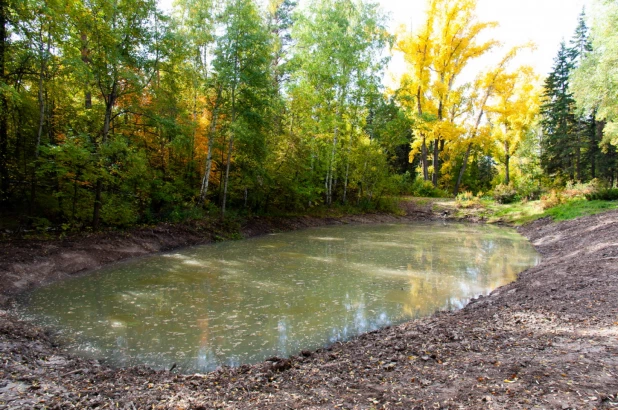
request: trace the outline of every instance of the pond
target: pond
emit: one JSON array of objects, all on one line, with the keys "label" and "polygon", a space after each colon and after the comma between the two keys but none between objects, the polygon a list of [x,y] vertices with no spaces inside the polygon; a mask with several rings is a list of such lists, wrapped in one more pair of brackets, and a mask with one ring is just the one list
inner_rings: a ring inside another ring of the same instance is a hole
[{"label": "pond", "polygon": [[470,299],[514,280],[519,272],[538,263],[539,257],[528,241],[513,230],[491,226],[443,223],[420,223],[414,224],[365,225],[325,227],[272,235],[241,241],[218,243],[140,258],[108,266],[89,275],[58,282],[25,295],[19,309],[27,319],[58,330],[61,338],[74,353],[103,360],[114,366],[144,364],[158,369],[169,368],[175,363],[182,372],[207,372],[221,365],[237,365],[257,362],[272,356],[284,357],[327,345],[369,331],[433,313],[437,310],[462,308]]}]

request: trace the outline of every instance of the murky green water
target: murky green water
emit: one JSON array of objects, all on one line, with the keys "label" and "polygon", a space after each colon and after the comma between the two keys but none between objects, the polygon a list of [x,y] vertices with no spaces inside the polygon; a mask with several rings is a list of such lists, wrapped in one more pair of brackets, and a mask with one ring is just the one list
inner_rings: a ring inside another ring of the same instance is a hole
[{"label": "murky green water", "polygon": [[77,354],[105,359],[115,365],[147,364],[156,368],[168,368],[175,362],[182,371],[209,371],[220,365],[236,365],[259,361],[271,356],[288,356],[304,349],[315,348],[368,331],[443,309],[461,308],[471,298],[514,280],[518,272],[537,263],[538,256],[528,242],[514,231],[490,226],[433,223],[429,224],[327,227],[192,248],[134,260],[109,266],[90,275],[61,282],[36,290],[23,300],[24,315],[42,324],[57,327]]}]

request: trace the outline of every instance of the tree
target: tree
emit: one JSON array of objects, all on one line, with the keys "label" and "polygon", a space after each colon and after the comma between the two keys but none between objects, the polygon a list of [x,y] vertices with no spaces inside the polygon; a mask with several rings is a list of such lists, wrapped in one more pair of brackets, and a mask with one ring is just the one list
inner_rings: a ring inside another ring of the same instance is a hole
[{"label": "tree", "polygon": [[[323,159],[325,203],[332,204],[340,174],[343,179],[343,190],[342,201],[346,200],[350,174],[350,155],[358,141],[367,113],[362,107],[379,86],[378,74],[385,64],[385,60],[379,56],[390,38],[385,29],[385,19],[375,4],[347,0],[322,0],[311,2],[307,14],[299,16],[293,31],[297,42],[297,52],[293,63],[298,67],[293,74],[291,90],[294,99],[307,101],[311,116],[306,123],[315,138],[311,143],[313,159],[319,158]],[[317,166],[312,161],[311,170],[317,170]]]},{"label": "tree", "polygon": [[[103,106],[102,124],[97,137],[93,136],[97,159],[101,167],[105,169],[107,160],[102,154],[110,139],[112,123],[115,118],[126,113],[122,111],[114,112],[118,102],[123,99],[128,103],[130,96],[139,96],[151,83],[156,73],[156,65],[160,57],[157,48],[157,30],[160,19],[154,0],[127,1],[123,0],[116,0],[112,2],[93,0],[72,10],[74,23],[73,42],[74,51],[80,54],[82,63],[79,68],[87,83],[91,79]],[[96,179],[93,218],[92,224],[95,230],[99,227],[101,209],[103,205],[102,198],[104,174]],[[88,108],[88,98],[86,98],[86,108]]]},{"label": "tree", "polygon": [[458,141],[466,146],[461,167],[460,166],[457,179],[454,189],[454,195],[457,196],[464,176],[467,168],[468,161],[474,145],[482,146],[491,144],[492,140],[491,129],[491,124],[483,123],[484,118],[491,100],[502,91],[511,88],[507,85],[514,75],[506,72],[508,65],[517,54],[522,47],[515,47],[507,53],[497,65],[486,73],[482,73],[476,80],[474,89],[469,100],[471,105],[469,111],[476,118],[473,122],[467,124],[467,129],[464,138]]},{"label": "tree", "polygon": [[593,22],[591,48],[585,43],[579,42],[574,45],[583,51],[578,54],[582,64],[573,72],[573,79],[572,90],[579,106],[587,112],[595,112],[597,120],[606,122],[603,142],[618,146],[618,127],[617,123],[618,117],[618,77],[615,68],[618,63],[618,6],[617,2],[597,0],[596,5],[596,11]]},{"label": "tree", "polygon": [[504,184],[508,185],[511,181],[510,174],[510,158],[515,154],[535,123],[535,118],[538,111],[538,94],[535,89],[536,77],[531,67],[521,67],[520,69],[503,77],[502,81],[496,84],[496,103],[487,110],[492,126],[492,137],[499,147],[501,153],[497,156],[504,165],[505,175]]},{"label": "tree", "polygon": [[498,44],[493,40],[479,43],[478,38],[486,29],[494,27],[497,23],[477,21],[475,13],[476,0],[429,0],[426,22],[418,33],[401,33],[397,43],[397,48],[402,51],[411,71],[403,75],[400,87],[407,96],[407,108],[416,113],[416,132],[420,138],[412,142],[411,158],[420,153],[424,180],[429,179],[428,158],[431,151],[433,165],[432,182],[437,187],[440,177],[440,156],[446,145],[464,135],[454,120],[461,115],[462,91],[466,88],[458,85],[458,78],[462,71],[472,60],[481,56]]},{"label": "tree", "polygon": [[569,89],[569,78],[573,65],[571,55],[563,41],[554,62],[553,70],[545,80],[543,98],[541,108],[542,119],[541,123],[544,136],[542,142],[543,149],[542,160],[543,167],[547,173],[566,172],[572,179],[574,175],[574,162],[572,137],[576,122],[575,113],[575,101]]},{"label": "tree", "polygon": [[0,0],[0,204],[2,205],[8,200],[9,184],[9,171],[8,166],[9,162],[8,153],[8,117],[9,111],[8,98],[9,90],[7,74],[7,58],[9,55],[9,33],[7,29],[10,10],[9,5],[7,0]]},{"label": "tree", "polygon": [[223,33],[217,40],[213,65],[215,82],[225,100],[227,119],[226,130],[227,148],[221,207],[221,214],[225,214],[230,172],[236,137],[240,144],[241,154],[246,153],[245,159],[250,159],[253,163],[246,166],[245,170],[259,171],[262,167],[262,162],[264,158],[265,136],[264,130],[266,109],[272,94],[272,86],[270,66],[272,48],[270,42],[271,38],[255,4],[252,0],[229,0],[221,17]]}]

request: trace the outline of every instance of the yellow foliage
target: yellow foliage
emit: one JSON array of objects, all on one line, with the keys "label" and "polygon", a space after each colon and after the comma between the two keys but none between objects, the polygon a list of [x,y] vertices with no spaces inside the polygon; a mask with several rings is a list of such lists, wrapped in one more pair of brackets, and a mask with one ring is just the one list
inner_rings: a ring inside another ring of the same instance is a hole
[{"label": "yellow foliage", "polygon": [[[409,33],[400,28],[396,43],[396,49],[402,52],[409,69],[400,79],[399,97],[402,104],[410,113],[414,113],[416,138],[411,146],[410,161],[423,152],[423,147],[433,141],[439,146],[439,156],[450,145],[459,143],[466,135],[463,119],[474,107],[467,95],[468,87],[460,87],[457,83],[458,77],[471,60],[484,54],[499,43],[493,40],[479,43],[478,38],[483,31],[496,25],[492,22],[478,22],[475,12],[477,0],[428,0],[426,20],[417,32]],[[443,169],[449,170],[449,165]]]}]

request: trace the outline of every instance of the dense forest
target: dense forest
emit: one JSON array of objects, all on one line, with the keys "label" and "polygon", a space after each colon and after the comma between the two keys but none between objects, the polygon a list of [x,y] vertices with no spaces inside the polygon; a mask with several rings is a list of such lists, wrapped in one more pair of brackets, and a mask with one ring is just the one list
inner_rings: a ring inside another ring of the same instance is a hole
[{"label": "dense forest", "polygon": [[[74,229],[122,226],[236,213],[304,212],[315,206],[349,205],[372,210],[398,194],[454,196],[466,191],[479,195],[508,189],[530,199],[548,188],[578,182],[614,186],[618,175],[617,86],[618,4],[598,0],[590,31],[584,13],[571,40],[561,45],[552,71],[545,79],[528,67],[513,67],[518,53],[529,52],[530,44],[503,51],[498,40],[485,40],[497,24],[478,20],[475,0],[429,0],[424,23],[413,32],[404,28],[389,34],[387,17],[377,5],[363,0],[314,0],[299,7],[293,0],[272,0],[266,5],[254,0],[177,0],[172,12],[162,12],[155,0],[0,0],[0,224]],[[383,87],[383,76],[391,53],[403,53],[407,69],[393,89]],[[489,53],[501,56],[498,63],[468,82],[463,74],[469,63]]]}]

